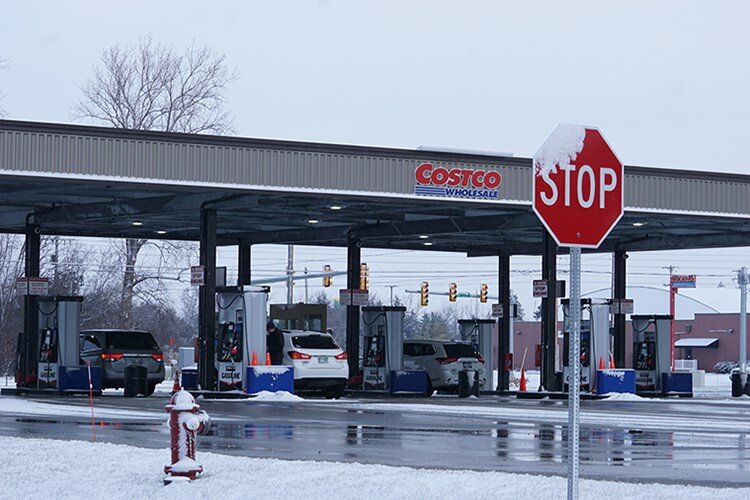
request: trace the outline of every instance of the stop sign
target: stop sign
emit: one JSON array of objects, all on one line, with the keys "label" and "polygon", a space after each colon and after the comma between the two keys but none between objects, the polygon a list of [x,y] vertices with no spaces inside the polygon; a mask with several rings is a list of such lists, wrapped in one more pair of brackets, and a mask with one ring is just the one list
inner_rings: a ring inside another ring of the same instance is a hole
[{"label": "stop sign", "polygon": [[623,166],[598,129],[578,125],[560,124],[533,157],[533,209],[559,246],[597,248],[623,215]]}]

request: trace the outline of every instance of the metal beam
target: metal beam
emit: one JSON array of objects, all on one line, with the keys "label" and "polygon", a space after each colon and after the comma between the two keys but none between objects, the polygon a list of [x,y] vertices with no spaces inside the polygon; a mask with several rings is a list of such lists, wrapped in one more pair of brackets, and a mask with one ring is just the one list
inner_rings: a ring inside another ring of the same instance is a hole
[{"label": "metal beam", "polygon": [[542,278],[547,280],[547,297],[541,300],[541,347],[542,351],[541,384],[548,392],[556,390],[555,376],[556,368],[557,319],[556,281],[557,277],[557,246],[551,235],[545,230],[544,235],[544,250],[542,256]]},{"label": "metal beam", "polygon": [[341,240],[352,234],[359,240],[408,236],[423,234],[432,235],[459,233],[502,231],[525,228],[531,225],[538,226],[538,219],[530,212],[520,212],[516,214],[467,217],[443,217],[414,221],[375,224],[371,225],[344,225],[332,227],[309,228],[263,233],[252,232],[232,234],[232,237],[240,238],[255,244],[301,244],[317,241],[332,241]]},{"label": "metal beam", "polygon": [[[356,375],[359,370],[360,322],[360,311],[359,306],[348,305],[346,308],[346,347],[348,358],[350,376]],[[347,289],[358,289],[360,285],[361,242],[354,237],[350,237],[347,241]]]},{"label": "metal beam", "polygon": [[[38,338],[38,314],[37,296],[24,295],[24,316],[23,337],[19,343],[22,347],[19,370],[21,374],[19,382],[22,386],[29,386],[37,371],[36,359]],[[27,219],[25,235],[25,277],[40,277],[40,261],[41,233],[39,225],[31,222]]]},{"label": "metal beam", "polygon": [[606,242],[598,251],[629,251],[672,250],[704,248],[721,248],[750,246],[750,230],[744,230],[735,226],[722,232],[714,232],[698,235],[694,234],[683,236],[679,235],[647,234],[638,239],[627,242]]},{"label": "metal beam", "polygon": [[498,380],[497,391],[505,391],[509,390],[509,385],[510,375],[505,365],[506,356],[510,354],[511,318],[511,310],[510,268],[510,255],[504,254],[498,255],[498,291],[503,313],[502,317],[498,319]]},{"label": "metal beam", "polygon": [[199,299],[199,382],[203,390],[216,390],[215,353],[215,323],[216,267],[216,226],[217,214],[214,208],[203,208],[201,212],[200,263],[205,268],[204,285],[200,286]]},{"label": "metal beam", "polygon": [[238,248],[238,285],[251,285],[251,245],[240,244]]},{"label": "metal beam", "polygon": [[[74,221],[90,221],[102,219],[121,218],[149,214],[162,215],[170,213],[190,211],[195,212],[205,201],[217,199],[217,193],[184,194],[175,194],[135,199],[117,199],[107,202],[101,202],[60,206],[44,213],[41,220],[46,224],[51,224]],[[226,201],[217,201],[212,204],[212,208],[223,210],[231,210],[239,208],[249,208],[258,206],[258,196],[233,194],[227,196]]]},{"label": "metal beam", "polygon": [[[613,356],[616,368],[624,368],[626,364],[626,318],[625,314],[614,314],[614,335]],[[613,298],[618,299],[626,299],[626,264],[628,256],[626,252],[620,250],[613,253],[614,262],[613,285]]]}]

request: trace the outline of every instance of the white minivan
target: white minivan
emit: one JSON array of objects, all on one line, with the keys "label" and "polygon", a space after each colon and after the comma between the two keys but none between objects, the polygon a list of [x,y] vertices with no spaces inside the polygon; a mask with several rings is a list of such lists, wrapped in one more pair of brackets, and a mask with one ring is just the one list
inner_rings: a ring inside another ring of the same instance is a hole
[{"label": "white minivan", "polygon": [[404,368],[408,370],[425,370],[428,375],[428,383],[427,394],[431,395],[435,390],[443,390],[450,391],[457,390],[459,372],[463,370],[479,372],[479,384],[481,388],[485,381],[484,359],[470,343],[451,341],[423,340],[406,340],[403,345]]},{"label": "white minivan", "polygon": [[290,330],[282,330],[284,338],[283,364],[294,366],[295,390],[320,390],[325,397],[329,399],[338,398],[344,395],[349,374],[348,359],[347,352],[340,348],[334,339],[330,334],[312,331]]}]

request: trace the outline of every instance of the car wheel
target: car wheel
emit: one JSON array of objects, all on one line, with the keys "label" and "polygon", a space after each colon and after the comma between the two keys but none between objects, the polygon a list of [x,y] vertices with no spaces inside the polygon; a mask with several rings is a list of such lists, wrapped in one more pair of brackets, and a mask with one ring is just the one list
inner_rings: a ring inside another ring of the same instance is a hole
[{"label": "car wheel", "polygon": [[343,384],[323,389],[323,394],[326,399],[339,399],[344,395],[346,388],[344,384]]},{"label": "car wheel", "polygon": [[435,391],[431,381],[429,377],[428,376],[426,387],[425,396],[429,397],[433,395]]},{"label": "car wheel", "polygon": [[155,391],[156,385],[158,384],[149,383],[148,385],[147,392],[146,396],[152,396]]}]

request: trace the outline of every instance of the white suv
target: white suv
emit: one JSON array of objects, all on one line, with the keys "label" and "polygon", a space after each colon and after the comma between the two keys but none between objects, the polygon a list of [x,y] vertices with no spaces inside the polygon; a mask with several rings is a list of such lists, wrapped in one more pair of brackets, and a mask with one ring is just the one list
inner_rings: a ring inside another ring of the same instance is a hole
[{"label": "white suv", "polygon": [[403,348],[404,362],[404,368],[410,370],[425,370],[428,375],[428,383],[427,394],[431,395],[435,390],[456,390],[458,386],[458,375],[461,370],[475,371],[479,372],[479,381],[480,387],[484,384],[485,378],[484,365],[485,361],[471,344],[452,341],[420,340],[409,340],[404,342]]},{"label": "white suv", "polygon": [[291,330],[283,332],[284,340],[283,363],[294,367],[295,389],[306,390],[321,390],[324,396],[329,399],[342,397],[345,391],[349,373],[347,353],[339,347],[330,334],[312,331]]}]

